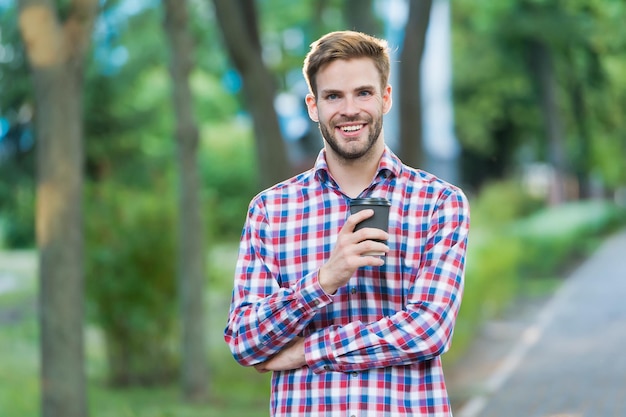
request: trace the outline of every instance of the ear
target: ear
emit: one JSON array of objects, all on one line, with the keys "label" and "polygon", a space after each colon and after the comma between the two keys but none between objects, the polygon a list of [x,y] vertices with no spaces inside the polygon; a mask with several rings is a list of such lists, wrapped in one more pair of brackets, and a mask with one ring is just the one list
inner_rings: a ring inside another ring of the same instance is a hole
[{"label": "ear", "polygon": [[391,85],[388,84],[383,91],[383,114],[387,114],[390,110],[392,106],[392,89]]},{"label": "ear", "polygon": [[315,122],[319,122],[319,117],[316,100],[315,96],[311,94],[307,94],[305,101],[310,119]]}]

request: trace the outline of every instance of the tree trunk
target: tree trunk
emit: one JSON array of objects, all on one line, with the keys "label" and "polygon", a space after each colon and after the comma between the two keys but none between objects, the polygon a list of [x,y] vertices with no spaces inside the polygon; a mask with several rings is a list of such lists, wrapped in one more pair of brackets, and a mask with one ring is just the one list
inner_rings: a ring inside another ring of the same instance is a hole
[{"label": "tree trunk", "polygon": [[548,155],[549,161],[554,170],[554,175],[552,189],[550,195],[550,204],[558,204],[566,201],[565,188],[565,151],[563,141],[563,133],[562,124],[557,103],[556,90],[556,84],[551,52],[547,46],[542,42],[538,41],[530,41],[530,52],[531,66],[539,95],[548,143]]},{"label": "tree trunk", "polygon": [[575,81],[569,90],[570,98],[576,125],[578,130],[578,144],[575,159],[575,167],[574,167],[578,182],[578,196],[582,199],[586,199],[592,196],[592,189],[590,180],[591,150],[588,117],[586,109],[584,87],[582,83]]},{"label": "tree trunk", "polygon": [[32,72],[36,99],[37,177],[36,233],[39,252],[41,351],[41,404],[43,417],[81,417],[87,415],[84,362],[83,322],[84,318],[82,200],[83,174],[82,113],[83,63],[98,5],[98,0],[73,1],[70,15],[62,26],[50,1],[40,0],[20,0],[19,24]]},{"label": "tree trunk", "polygon": [[165,11],[164,26],[170,42],[170,70],[173,87],[173,104],[176,116],[176,136],[178,148],[179,181],[178,268],[179,293],[182,318],[182,365],[181,374],[183,395],[188,401],[201,402],[207,399],[208,373],[206,361],[206,351],[203,298],[206,270],[205,266],[204,229],[200,196],[200,178],[197,157],[199,135],[193,109],[193,99],[189,85],[189,75],[192,68],[193,45],[188,30],[188,14],[186,1],[172,0],[163,0]]},{"label": "tree trunk", "polygon": [[246,101],[253,120],[257,149],[257,156],[260,185],[264,188],[272,185],[289,177],[293,173],[289,163],[276,112],[274,107],[275,89],[275,83],[273,77],[263,62],[257,26],[256,11],[254,7],[254,0],[213,0],[216,16],[220,26],[225,45],[236,68],[242,76]]},{"label": "tree trunk", "polygon": [[374,36],[380,36],[382,29],[381,22],[376,17],[373,11],[372,0],[346,0],[343,7],[343,13],[349,29],[359,31]]},{"label": "tree trunk", "polygon": [[410,1],[409,17],[405,29],[405,33],[399,67],[399,82],[396,89],[399,93],[399,156],[407,165],[419,168],[423,166],[421,89],[421,64],[425,43],[426,33],[429,22],[432,0]]},{"label": "tree trunk", "polygon": [[316,0],[311,6],[311,18],[309,23],[311,31],[313,37],[316,38],[320,37],[326,33],[322,30],[323,26],[324,16],[325,12],[328,6],[329,0]]},{"label": "tree trunk", "polygon": [[[577,61],[573,55],[573,51],[569,48],[565,54],[565,59],[568,67],[572,69],[571,73],[568,78],[566,91],[567,90],[574,118],[574,125],[576,126],[578,134],[576,138],[577,142],[572,160],[573,164],[573,169],[578,181],[578,198],[585,199],[592,197],[595,193],[592,187],[591,176],[592,155],[591,148],[591,128],[589,123],[588,106],[586,98],[586,93],[585,84],[582,77],[587,76],[591,78],[589,69],[582,70],[577,68]],[[593,51],[586,49],[585,52],[586,57],[585,61],[592,63],[587,65],[595,66],[599,65],[597,57]]]}]

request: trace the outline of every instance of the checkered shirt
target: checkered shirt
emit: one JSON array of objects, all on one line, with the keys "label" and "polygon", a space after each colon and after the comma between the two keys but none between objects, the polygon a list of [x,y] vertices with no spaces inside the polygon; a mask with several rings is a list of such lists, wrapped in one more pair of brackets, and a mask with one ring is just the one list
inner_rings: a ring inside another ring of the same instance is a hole
[{"label": "checkered shirt", "polygon": [[389,224],[389,252],[383,267],[360,267],[348,283],[333,295],[325,293],[318,280],[318,270],[328,259],[339,232],[349,215],[350,198],[343,194],[329,172],[323,149],[312,169],[262,192],[251,201],[241,239],[229,317],[224,336],[235,359],[242,365],[251,366],[265,361],[298,336],[305,337],[306,366],[298,369],[273,373],[271,383],[270,416],[326,416],[357,417],[412,416],[449,417],[451,413],[440,357],[449,348],[463,291],[465,255],[469,225],[469,205],[461,190],[426,172],[407,167],[386,147],[373,182],[359,197],[385,197],[391,201]]}]

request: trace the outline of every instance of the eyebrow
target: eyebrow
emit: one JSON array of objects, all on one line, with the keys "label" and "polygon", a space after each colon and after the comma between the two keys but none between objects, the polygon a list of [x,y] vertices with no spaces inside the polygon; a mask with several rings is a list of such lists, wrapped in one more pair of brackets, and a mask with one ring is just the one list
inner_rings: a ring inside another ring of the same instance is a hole
[{"label": "eyebrow", "polygon": [[[320,91],[320,95],[338,94],[342,94],[343,92],[342,90],[332,89],[325,89]],[[373,85],[363,85],[353,89],[353,91],[373,90],[374,92],[377,88]]]}]

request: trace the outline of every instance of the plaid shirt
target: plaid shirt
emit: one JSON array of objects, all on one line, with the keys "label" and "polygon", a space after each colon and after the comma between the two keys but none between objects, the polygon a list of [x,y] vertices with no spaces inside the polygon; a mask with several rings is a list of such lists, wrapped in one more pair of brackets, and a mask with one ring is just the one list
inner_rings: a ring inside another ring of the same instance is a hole
[{"label": "plaid shirt", "polygon": [[469,223],[469,210],[466,198],[459,189],[425,172],[407,167],[386,147],[373,182],[360,196],[385,197],[391,201],[389,225],[389,250],[384,267],[361,267],[345,286],[332,295],[325,294],[318,281],[318,270],[328,258],[341,228],[349,214],[349,197],[343,194],[329,173],[323,149],[312,169],[262,192],[251,201],[242,235],[229,317],[224,337],[236,360],[245,367],[261,363],[279,351],[297,335],[305,337],[306,367],[272,374],[270,408],[272,416],[343,416],[347,417],[416,416],[452,416],[439,356],[449,348],[463,290],[464,263]]}]

